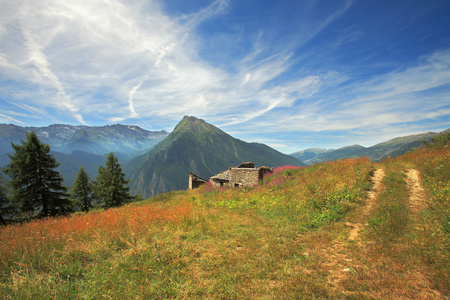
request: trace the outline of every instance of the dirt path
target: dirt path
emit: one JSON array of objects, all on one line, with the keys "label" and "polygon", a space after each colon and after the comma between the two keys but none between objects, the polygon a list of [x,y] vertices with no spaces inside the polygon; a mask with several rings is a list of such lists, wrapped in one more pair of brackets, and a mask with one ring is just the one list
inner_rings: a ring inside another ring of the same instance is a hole
[{"label": "dirt path", "polygon": [[[372,179],[374,184],[371,191],[369,191],[367,201],[365,206],[363,207],[362,214],[363,217],[367,217],[372,210],[376,199],[381,191],[382,187],[382,181],[385,175],[385,170],[380,168],[376,170]],[[363,226],[361,223],[356,223],[346,222],[345,225],[350,228],[348,240],[354,240],[359,237],[359,233]]]},{"label": "dirt path", "polygon": [[[339,286],[341,281],[346,278],[355,271],[354,268],[358,267],[347,253],[348,253],[348,244],[344,241],[336,241],[327,248],[322,250],[327,258],[325,265],[329,271],[328,280],[331,285],[335,287]],[[378,196],[382,190],[382,181],[385,175],[385,170],[380,168],[376,170],[372,179],[374,184],[371,191],[368,193],[368,197],[365,204],[361,209],[360,219],[359,222],[346,222],[345,225],[350,228],[348,237],[348,241],[353,241],[359,239],[359,232],[363,229],[364,225],[360,222],[364,221],[372,210]],[[360,248],[363,246],[359,240],[357,244]]]},{"label": "dirt path", "polygon": [[424,190],[421,185],[420,180],[420,175],[419,170],[411,169],[406,172],[407,178],[406,182],[410,191],[410,204],[413,214],[416,214],[426,207],[426,196]]},{"label": "dirt path", "polygon": [[[427,203],[425,191],[421,185],[420,176],[420,172],[415,169],[410,169],[405,172],[407,177],[406,181],[410,195],[409,198],[409,205],[411,213],[411,219],[414,230],[419,231],[423,231],[423,224],[421,224],[421,219],[419,215],[422,210],[426,209]],[[439,292],[433,289],[427,274],[423,270],[419,269],[415,271],[415,277],[416,284],[421,284],[420,295],[418,295],[418,299],[444,299],[445,297]]]},{"label": "dirt path", "polygon": [[381,169],[381,168],[376,170],[373,177],[372,176],[372,180],[374,184],[372,189],[369,193],[368,197],[368,201],[364,209],[364,214],[367,216],[369,214],[373,207],[374,201],[378,196],[380,194],[382,187],[382,183],[384,176],[385,178],[385,173],[384,169]]},{"label": "dirt path", "polygon": [[[356,276],[360,276],[365,280],[372,280],[376,283],[369,283],[370,289],[361,293],[370,298],[382,298],[390,295],[391,299],[410,299],[402,296],[402,289],[414,289],[415,293],[414,299],[446,299],[441,293],[433,289],[428,272],[419,262],[412,260],[412,265],[406,265],[400,260],[394,257],[373,241],[366,241],[359,236],[360,231],[364,229],[365,224],[373,212],[380,194],[386,189],[382,182],[386,172],[382,169],[378,169],[372,178],[374,184],[373,189],[369,192],[366,204],[357,211],[354,222],[348,222],[344,224],[349,228],[348,237],[333,241],[329,246],[323,249],[324,265],[328,273],[327,276],[329,284],[339,293],[346,294],[353,297],[359,293],[347,290],[347,285],[354,280],[361,280]],[[420,212],[427,207],[426,195],[420,181],[420,174],[418,170],[412,169],[406,171],[406,182],[409,192],[408,200],[412,227],[409,229],[417,232],[423,230],[421,221]],[[385,270],[383,255],[393,265],[397,270]],[[373,250],[382,251],[369,260],[365,259],[364,253],[371,255]],[[405,250],[411,251],[409,247],[414,247],[415,242],[420,249],[420,241],[412,240],[413,244],[406,245]],[[385,280],[385,276],[390,276],[389,280]],[[416,237],[420,239],[420,233]],[[400,263],[395,266],[395,262]],[[397,291],[396,287],[401,287]],[[395,290],[390,291],[391,287]]]}]

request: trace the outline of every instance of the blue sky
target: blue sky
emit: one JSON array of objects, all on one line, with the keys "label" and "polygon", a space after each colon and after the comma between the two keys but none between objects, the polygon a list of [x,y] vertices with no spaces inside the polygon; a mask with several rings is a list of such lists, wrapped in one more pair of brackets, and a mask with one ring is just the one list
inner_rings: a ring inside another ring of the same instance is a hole
[{"label": "blue sky", "polygon": [[73,1],[51,0],[0,0],[0,123],[11,123],[23,126],[45,126],[56,123],[97,126],[119,123],[137,125],[149,130],[172,130],[184,115],[196,116],[245,141],[266,143],[285,154],[312,147],[333,148],[355,144],[369,146],[399,136],[450,128],[450,1],[379,0],[375,1],[313,0],[292,1],[234,0],[160,0],[79,0]]}]

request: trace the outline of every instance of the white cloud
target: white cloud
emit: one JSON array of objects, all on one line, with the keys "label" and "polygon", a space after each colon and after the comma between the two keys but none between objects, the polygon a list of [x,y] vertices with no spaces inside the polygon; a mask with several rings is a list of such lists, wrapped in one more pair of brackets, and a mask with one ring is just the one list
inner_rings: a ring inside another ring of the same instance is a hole
[{"label": "white cloud", "polygon": [[[434,53],[427,57],[420,58],[417,64],[406,69],[376,76],[371,79],[364,81],[359,80],[351,86],[346,85],[345,89],[337,88],[326,91],[318,91],[312,103],[305,102],[301,104],[295,112],[289,112],[275,113],[269,117],[271,124],[277,124],[269,128],[268,122],[261,121],[252,125],[261,128],[288,131],[315,131],[340,130],[360,130],[364,128],[377,128],[381,129],[407,123],[411,123],[444,117],[450,115],[450,98],[449,94],[450,76],[450,51],[443,51]],[[444,92],[429,91],[443,86]],[[323,102],[317,99],[328,99]]]},{"label": "white cloud", "polygon": [[128,104],[129,102],[129,107],[132,117],[138,118],[139,117],[135,110],[134,103],[133,99],[134,95],[138,89],[139,89],[143,82],[142,79],[137,85],[133,87],[129,93]]},{"label": "white cloud", "polygon": [[6,115],[0,113],[0,120],[2,120],[1,122],[7,123],[9,122],[13,122],[21,124],[26,124],[10,116]]},{"label": "white cloud", "polygon": [[424,91],[430,89],[450,83],[450,50],[445,51],[439,51],[427,56],[421,57],[416,65],[403,70],[396,71],[378,76],[373,79],[362,84],[360,88],[355,90],[360,94],[365,90],[374,94],[375,99],[394,97],[394,96],[416,92]]},{"label": "white cloud", "polygon": [[[230,62],[239,67],[236,74],[213,66],[199,59],[198,54],[200,44],[195,32],[197,25],[227,11],[228,1],[217,0],[198,12],[175,19],[171,19],[163,13],[157,2],[134,2],[127,6],[119,0],[71,1],[44,0],[40,1],[23,0],[20,6],[8,0],[3,3],[0,25],[0,72],[11,79],[30,86],[29,97],[23,96],[19,101],[30,106],[51,107],[68,113],[80,123],[85,123],[84,116],[103,117],[110,120],[125,120],[131,118],[149,118],[156,116],[174,119],[183,114],[200,115],[228,114],[232,123],[246,122],[279,107],[290,107],[298,97],[308,97],[317,91],[321,79],[313,76],[297,78],[286,84],[275,84],[269,83],[287,71],[292,65],[290,49],[267,56],[261,55],[265,43],[256,46],[254,53],[240,62]],[[19,39],[8,39],[13,34],[19,34]],[[25,48],[20,54],[13,51],[18,48]],[[329,24],[332,18],[323,24]]]},{"label": "white cloud", "polygon": [[[5,0],[0,2],[0,76],[14,83],[0,88],[0,96],[33,116],[51,120],[62,119],[66,122],[70,119],[83,124],[100,117],[105,122],[122,122],[132,120],[149,125],[154,120],[172,120],[172,125],[184,115],[203,117],[216,125],[243,132],[251,130],[262,132],[279,131],[301,131],[352,130],[381,128],[392,125],[447,116],[449,103],[448,89],[441,93],[427,93],[432,89],[450,84],[450,51],[439,51],[421,58],[416,65],[361,80],[349,69],[331,67],[321,64],[321,71],[306,67],[309,53],[318,49],[311,48],[302,53],[303,47],[347,12],[355,1],[344,1],[326,15],[313,15],[299,18],[292,33],[278,44],[271,40],[276,33],[261,30],[248,34],[243,26],[236,25],[238,40],[246,42],[246,47],[238,57],[222,64],[204,60],[201,56],[205,44],[197,29],[206,22],[227,13],[232,4],[225,0],[218,0],[193,13],[170,18],[156,0],[79,0],[75,1],[51,0]],[[334,46],[353,41],[361,35],[342,38]]]}]

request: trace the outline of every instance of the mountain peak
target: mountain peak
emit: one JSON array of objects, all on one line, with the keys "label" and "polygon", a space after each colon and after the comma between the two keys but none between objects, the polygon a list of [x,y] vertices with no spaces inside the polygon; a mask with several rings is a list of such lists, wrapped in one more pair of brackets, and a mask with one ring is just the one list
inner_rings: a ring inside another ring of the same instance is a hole
[{"label": "mountain peak", "polygon": [[186,120],[193,121],[197,120],[201,121],[205,121],[194,116],[191,116],[185,115],[181,121]]},{"label": "mountain peak", "polygon": [[194,124],[198,125],[198,126],[202,125],[206,125],[209,123],[207,123],[202,119],[192,116],[188,116],[186,114],[180,122],[181,123],[189,125]]},{"label": "mountain peak", "polygon": [[134,158],[125,167],[125,173],[130,174],[131,185],[130,190],[134,193],[138,193],[145,197],[169,191],[187,188],[187,180],[189,172],[194,173],[201,177],[206,178],[246,161],[252,161],[257,165],[263,165],[271,167],[283,165],[303,165],[299,160],[279,152],[263,144],[249,143],[236,139],[214,126],[201,119],[190,116],[184,116],[169,136],[145,155]]},{"label": "mountain peak", "polygon": [[177,124],[172,133],[174,134],[183,132],[187,132],[195,134],[216,133],[224,133],[220,129],[208,123],[202,119],[197,118],[193,116],[186,116],[188,115],[184,116],[182,120]]}]

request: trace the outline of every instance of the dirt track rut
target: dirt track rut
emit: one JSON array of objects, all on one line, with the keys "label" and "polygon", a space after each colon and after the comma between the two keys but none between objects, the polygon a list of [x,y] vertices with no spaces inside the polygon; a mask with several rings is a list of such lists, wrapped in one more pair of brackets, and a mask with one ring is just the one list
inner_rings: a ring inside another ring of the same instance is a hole
[{"label": "dirt track rut", "polygon": [[[384,169],[380,168],[375,171],[372,178],[373,184],[372,190],[368,194],[367,202],[362,211],[363,215],[367,217],[370,213],[373,208],[375,201],[382,189],[382,182],[385,175]],[[363,224],[359,223],[354,223],[348,222],[344,224],[350,228],[348,240],[356,240],[359,236],[359,231],[363,228]]]},{"label": "dirt track rut", "polygon": [[426,207],[426,196],[421,184],[420,179],[420,174],[418,170],[414,169],[411,169],[406,172],[407,178],[406,182],[410,191],[410,207],[413,213],[416,214]]}]

